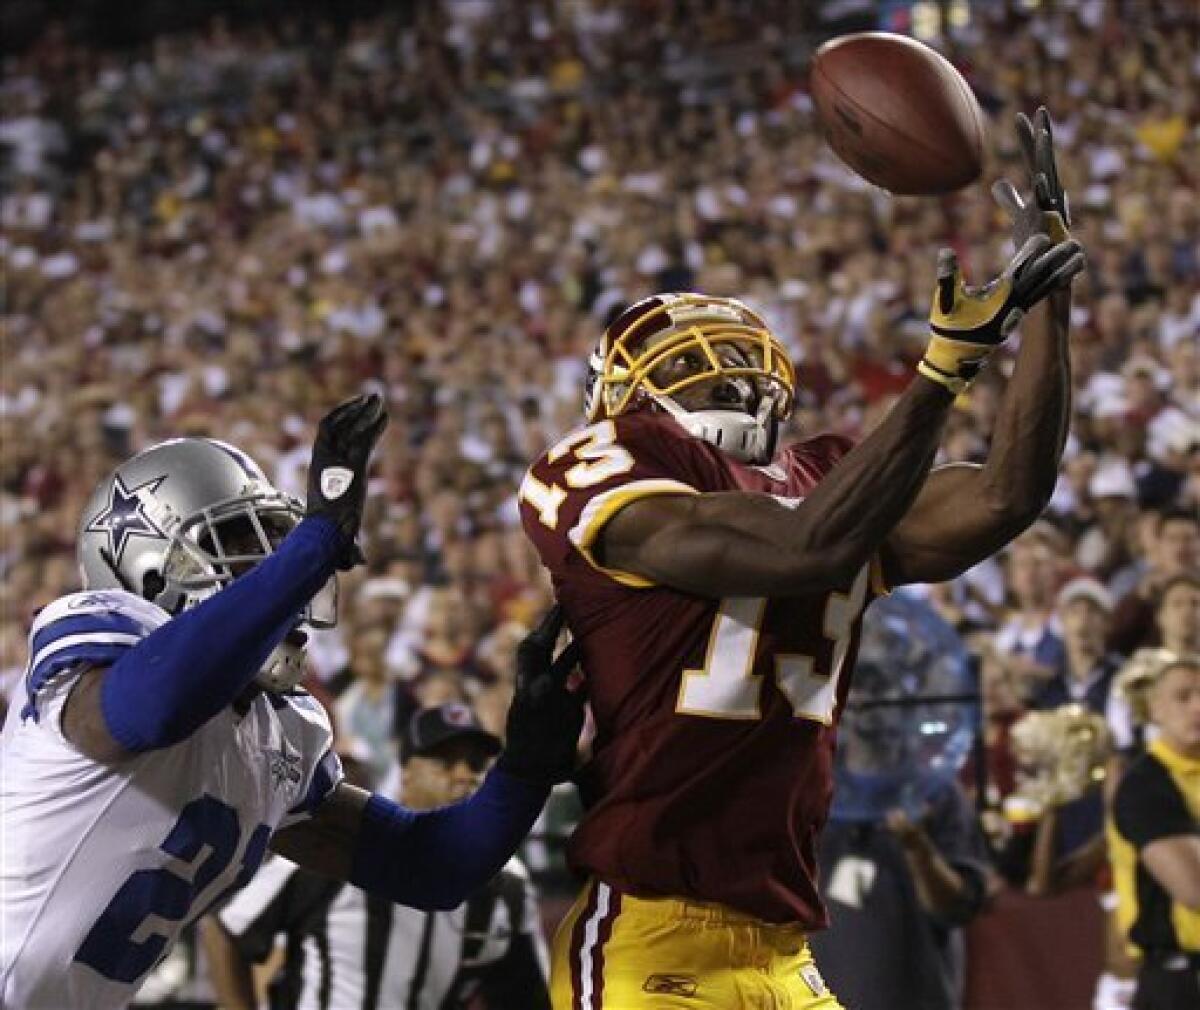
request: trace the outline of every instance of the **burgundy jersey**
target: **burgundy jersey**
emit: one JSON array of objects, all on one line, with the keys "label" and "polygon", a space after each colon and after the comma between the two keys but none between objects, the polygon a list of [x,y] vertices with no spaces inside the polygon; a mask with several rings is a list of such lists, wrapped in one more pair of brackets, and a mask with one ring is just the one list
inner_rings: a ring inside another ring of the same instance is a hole
[{"label": "burgundy jersey", "polygon": [[846,439],[828,434],[788,447],[768,467],[743,464],[687,433],[667,415],[645,411],[574,431],[531,466],[520,491],[524,527],[549,570],[572,631],[582,644],[583,666],[596,725],[594,754],[581,780],[588,812],[569,843],[571,866],[637,896],[673,896],[721,903],[765,920],[821,928],[827,921],[817,888],[816,843],[831,800],[834,723],[847,691],[863,609],[872,593],[867,566],[837,592],[790,598],[703,598],[599,565],[592,551],[607,520],[629,502],[651,495],[740,490],[770,493],[793,504],[808,494],[851,445]]}]

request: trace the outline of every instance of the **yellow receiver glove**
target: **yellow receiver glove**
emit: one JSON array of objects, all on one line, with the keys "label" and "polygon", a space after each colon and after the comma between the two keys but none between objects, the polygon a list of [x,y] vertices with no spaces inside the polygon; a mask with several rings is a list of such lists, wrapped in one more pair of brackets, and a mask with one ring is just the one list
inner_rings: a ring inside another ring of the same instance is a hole
[{"label": "yellow receiver glove", "polygon": [[945,248],[939,252],[938,275],[930,316],[931,339],[918,370],[923,376],[942,385],[955,395],[961,394],[978,374],[989,356],[1002,344],[1028,310],[1054,290],[1066,286],[1085,265],[1081,245],[1072,239],[1054,245],[1049,237],[1040,234],[1030,237],[1012,259],[1001,276],[981,288],[970,288],[964,283],[954,251]]}]

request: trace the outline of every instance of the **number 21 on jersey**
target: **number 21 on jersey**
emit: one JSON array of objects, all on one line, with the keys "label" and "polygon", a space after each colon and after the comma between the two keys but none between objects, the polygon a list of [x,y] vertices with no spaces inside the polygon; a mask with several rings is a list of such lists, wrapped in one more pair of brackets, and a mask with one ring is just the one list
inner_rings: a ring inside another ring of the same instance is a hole
[{"label": "number 21 on jersey", "polygon": [[[684,670],[676,712],[723,719],[751,720],[761,718],[760,701],[763,676],[753,673],[761,629],[769,600],[756,597],[731,597],[721,601],[708,642],[703,669]],[[818,672],[814,656],[801,654],[780,654],[775,657],[774,675],[777,687],[790,703],[796,716],[828,725],[832,723],[838,688],[855,623],[865,604],[870,569],[868,564],[859,572],[847,593],[834,593],[827,597],[823,615],[823,634],[832,646],[829,673]]]}]

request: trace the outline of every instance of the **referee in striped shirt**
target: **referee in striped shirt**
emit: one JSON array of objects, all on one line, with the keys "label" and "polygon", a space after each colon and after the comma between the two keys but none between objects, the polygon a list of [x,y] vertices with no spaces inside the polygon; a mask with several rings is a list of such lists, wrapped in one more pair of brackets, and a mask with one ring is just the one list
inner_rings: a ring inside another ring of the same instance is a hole
[{"label": "referee in striped shirt", "polygon": [[1131,764],[1119,783],[1114,801],[1111,854],[1118,897],[1118,918],[1129,939],[1142,955],[1133,1005],[1134,1010],[1197,1010],[1200,1006],[1200,654],[1172,656],[1162,664],[1147,689],[1150,720],[1158,732],[1143,755]]},{"label": "referee in striped shirt", "polygon": [[[427,912],[377,900],[355,887],[314,875],[279,857],[271,857],[243,890],[206,922],[204,935],[214,986],[224,1010],[254,1010],[256,1005],[250,964],[267,960],[280,933],[286,937],[285,965],[269,986],[271,1010],[456,1010],[549,1010],[547,955],[535,894],[525,868],[514,858],[490,884],[459,907],[447,912]],[[483,728],[469,708],[460,704],[448,704],[415,712],[401,734],[401,782],[399,802],[412,809],[429,809],[461,800],[475,791],[502,742]]]}]

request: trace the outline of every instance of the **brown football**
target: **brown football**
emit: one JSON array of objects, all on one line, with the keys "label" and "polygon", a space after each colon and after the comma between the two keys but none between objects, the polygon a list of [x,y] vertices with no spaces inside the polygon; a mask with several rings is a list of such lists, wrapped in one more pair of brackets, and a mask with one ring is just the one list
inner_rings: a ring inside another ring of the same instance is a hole
[{"label": "brown football", "polygon": [[872,183],[897,194],[942,194],[960,189],[980,177],[983,162],[984,124],[982,113],[968,85],[951,63],[926,45],[905,36],[879,32],[846,35],[825,43],[817,52],[811,70],[811,92],[821,129],[832,148],[852,169]]}]

